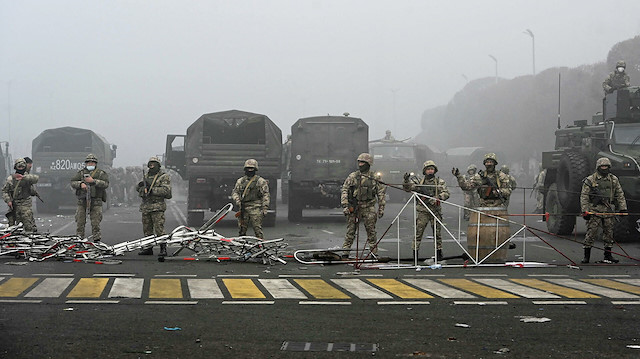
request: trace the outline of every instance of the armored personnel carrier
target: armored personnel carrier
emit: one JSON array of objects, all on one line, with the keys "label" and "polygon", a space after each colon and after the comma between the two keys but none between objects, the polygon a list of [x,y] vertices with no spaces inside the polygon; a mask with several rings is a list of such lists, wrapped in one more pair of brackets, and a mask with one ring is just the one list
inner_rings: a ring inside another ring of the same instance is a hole
[{"label": "armored personnel carrier", "polygon": [[257,173],[269,182],[271,201],[269,211],[264,220],[264,226],[275,226],[277,182],[281,175],[282,134],[280,129],[265,115],[235,110],[204,114],[188,127],[186,135],[167,135],[165,161],[166,168],[175,170],[184,179],[188,181],[188,206],[187,221],[190,226],[199,226],[203,223],[205,211],[216,210],[231,202],[231,194],[237,179],[244,175],[243,167],[246,160],[252,158],[258,161],[259,169]]},{"label": "armored personnel carrier", "polygon": [[640,236],[636,228],[640,209],[640,87],[628,87],[606,95],[603,101],[603,111],[593,116],[590,122],[586,120],[575,121],[573,125],[558,129],[555,133],[556,138],[555,150],[542,153],[542,166],[547,172],[545,180],[545,212],[549,213],[547,224],[549,231],[558,234],[568,234],[573,231],[580,208],[579,200],[583,179],[595,171],[596,160],[601,157],[609,158],[612,164],[611,170],[619,179],[625,194],[630,215],[623,217],[618,221],[614,230],[614,236],[617,241],[637,240]]}]

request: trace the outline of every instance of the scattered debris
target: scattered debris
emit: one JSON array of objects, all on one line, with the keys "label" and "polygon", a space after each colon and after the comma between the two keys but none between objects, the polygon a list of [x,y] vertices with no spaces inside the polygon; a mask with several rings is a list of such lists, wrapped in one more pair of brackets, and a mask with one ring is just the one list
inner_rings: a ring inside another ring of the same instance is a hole
[{"label": "scattered debris", "polygon": [[505,347],[502,348],[496,351],[493,352],[496,354],[505,354],[510,352],[510,349]]},{"label": "scattered debris", "polygon": [[470,328],[470,325],[462,323],[457,323],[456,322],[455,327],[467,328]]},{"label": "scattered debris", "polygon": [[457,341],[457,338],[453,337],[449,337],[448,340],[449,341]]},{"label": "scattered debris", "polygon": [[71,307],[68,308],[64,308],[63,311],[72,311],[75,309]]},{"label": "scattered debris", "polygon": [[640,345],[628,345],[625,347],[632,349],[640,349]]},{"label": "scattered debris", "polygon": [[182,329],[179,327],[164,327],[164,330],[169,331],[178,331]]},{"label": "scattered debris", "polygon": [[551,321],[551,319],[550,318],[542,317],[536,317],[526,316],[522,316],[521,318],[520,316],[520,321],[526,323],[542,323]]}]

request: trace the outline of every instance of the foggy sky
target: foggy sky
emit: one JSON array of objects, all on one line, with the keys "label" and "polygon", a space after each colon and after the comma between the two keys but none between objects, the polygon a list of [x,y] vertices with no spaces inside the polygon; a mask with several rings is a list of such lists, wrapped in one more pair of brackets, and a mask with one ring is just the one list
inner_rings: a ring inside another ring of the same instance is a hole
[{"label": "foggy sky", "polygon": [[188,126],[204,113],[236,109],[268,115],[282,130],[284,138],[297,118],[348,112],[370,124],[370,138],[382,138],[386,129],[394,130],[396,138],[412,137],[420,131],[420,117],[423,110],[447,103],[469,80],[495,75],[495,63],[488,54],[498,58],[498,75],[506,79],[532,74],[532,42],[522,31],[530,28],[535,35],[536,71],[558,66],[572,67],[604,61],[610,48],[616,43],[640,34],[640,0],[528,1],[516,0],[490,1],[364,0],[218,1],[153,0],[145,1],[28,1],[0,0],[0,141],[10,141],[13,157],[30,155],[32,139],[47,128],[70,126],[92,129],[119,146],[115,166],[143,164],[151,155],[163,154],[166,134],[184,134]]}]

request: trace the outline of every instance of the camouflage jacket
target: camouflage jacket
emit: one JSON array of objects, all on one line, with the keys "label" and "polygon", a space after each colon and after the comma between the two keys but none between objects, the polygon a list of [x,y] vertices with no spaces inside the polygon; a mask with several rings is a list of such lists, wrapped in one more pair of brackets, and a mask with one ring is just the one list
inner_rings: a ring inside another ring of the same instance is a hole
[{"label": "camouflage jacket", "polygon": [[95,182],[89,184],[89,188],[92,199],[100,199],[105,203],[107,199],[106,194],[106,189],[109,185],[109,178],[106,172],[98,168],[92,171],[83,168],[74,175],[71,180],[71,186],[74,190],[79,200],[85,199],[86,191],[81,188],[85,174],[90,174],[94,181]]},{"label": "camouflage jacket", "polygon": [[606,94],[612,93],[615,90],[628,87],[630,86],[630,77],[625,73],[612,72],[607,79],[606,78],[602,85],[604,90]]},{"label": "camouflage jacket", "polygon": [[499,171],[488,173],[484,171],[480,171],[466,181],[462,176],[458,176],[457,178],[459,186],[464,190],[476,190],[480,198],[479,201],[479,205],[482,206],[495,207],[503,205],[509,198],[512,192],[509,179],[507,175]]},{"label": "camouflage jacket", "polygon": [[156,175],[146,174],[144,181],[148,183],[147,188],[149,192],[145,193],[145,186],[143,185],[137,188],[139,195],[142,199],[142,202],[140,206],[140,211],[145,213],[162,211],[162,212],[166,211],[166,206],[165,199],[172,199],[172,192],[171,181],[169,175],[163,171],[161,169]]},{"label": "camouflage jacket", "polygon": [[385,196],[387,187],[379,182],[380,176],[370,170],[362,174],[360,171],[352,172],[346,179],[343,184],[341,191],[341,205],[343,209],[349,207],[350,203],[356,204],[361,207],[374,207],[377,200],[379,209],[385,210],[384,209],[386,202]]},{"label": "camouflage jacket", "polygon": [[546,169],[543,169],[537,176],[534,185],[534,189],[540,193],[544,193],[544,184],[546,176]]},{"label": "camouflage jacket", "polygon": [[623,190],[618,179],[615,175],[611,174],[603,176],[596,172],[584,179],[580,197],[581,212],[593,212],[602,213],[619,211],[623,210],[627,210],[626,202]]},{"label": "camouflage jacket", "polygon": [[517,183],[515,177],[509,174],[507,174],[509,181],[509,186],[510,186],[512,193],[517,187]]},{"label": "camouflage jacket", "polygon": [[239,178],[236,183],[232,192],[232,200],[238,208],[268,210],[270,203],[270,195],[268,181],[257,175],[255,175],[251,178],[245,175]]},{"label": "camouflage jacket", "polygon": [[5,202],[8,203],[13,201],[16,204],[27,203],[25,202],[31,203],[31,196],[35,196],[35,190],[32,186],[39,181],[39,176],[38,175],[25,174],[21,180],[17,180],[11,176],[8,177],[2,189],[2,197]]},{"label": "camouflage jacket", "polygon": [[[428,179],[424,176],[414,176],[409,181],[404,183],[403,187],[405,190],[414,191],[418,193],[437,198],[438,200],[445,201],[451,196],[444,180],[438,177],[433,176],[432,178]],[[423,201],[432,209],[440,206],[436,199],[422,198]],[[418,209],[425,208],[422,204]]]}]

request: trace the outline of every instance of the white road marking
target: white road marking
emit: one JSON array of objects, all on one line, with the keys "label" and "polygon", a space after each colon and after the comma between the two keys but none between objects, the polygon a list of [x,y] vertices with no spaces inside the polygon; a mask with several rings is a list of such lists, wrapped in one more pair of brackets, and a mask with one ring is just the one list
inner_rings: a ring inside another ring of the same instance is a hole
[{"label": "white road marking", "polygon": [[640,301],[612,301],[611,303],[614,305],[640,305]]},{"label": "white road marking", "polygon": [[428,305],[431,303],[428,301],[380,301],[376,303],[379,305]]},{"label": "white road marking", "polygon": [[64,291],[74,280],[74,278],[45,278],[44,280],[28,293],[24,297],[59,297]]},{"label": "white road marking", "polygon": [[222,301],[222,304],[226,304],[235,305],[233,304],[242,305],[272,305],[276,302],[274,301],[243,301],[237,300],[239,301]]},{"label": "white road marking", "polygon": [[331,281],[337,284],[361,299],[392,299],[391,296],[381,291],[366,283],[359,279],[331,279]]},{"label": "white road marking", "polygon": [[121,273],[97,273],[92,275],[95,277],[135,277],[135,274]]},{"label": "white road marking", "polygon": [[198,301],[145,301],[144,305],[145,304],[156,305],[194,305],[198,303]]},{"label": "white road marking", "polygon": [[8,299],[0,299],[0,303],[20,303],[37,304],[42,302],[42,300],[24,300],[16,299],[18,300]]},{"label": "white road marking", "polygon": [[144,278],[117,278],[115,279],[108,297],[129,298],[141,298],[144,282]]},{"label": "white road marking", "polygon": [[640,286],[640,279],[616,279],[616,281],[617,281],[633,285]]},{"label": "white road marking", "polygon": [[307,299],[307,296],[299,290],[292,284],[286,279],[259,279],[259,281],[275,299]]},{"label": "white road marking", "polygon": [[33,274],[33,276],[38,276],[55,277],[72,277],[75,275],[72,273],[36,273],[38,274]]},{"label": "white road marking", "polygon": [[533,304],[538,305],[585,305],[588,304],[584,301],[532,301]]},{"label": "white road marking", "polygon": [[117,300],[68,300],[64,303],[69,304],[117,304],[120,302]]},{"label": "white road marking", "polygon": [[509,302],[503,301],[488,301],[484,302],[466,301],[454,301],[454,305],[477,305],[481,306],[488,305],[507,305],[508,303]]},{"label": "white road marking", "polygon": [[419,288],[443,298],[477,298],[477,297],[466,292],[453,288],[432,280],[428,279],[405,279],[405,281]]},{"label": "white road marking", "polygon": [[322,232],[333,235],[335,233],[327,230],[322,229],[324,230],[321,230]]},{"label": "white road marking", "polygon": [[502,279],[482,278],[478,278],[474,280],[489,286],[490,286],[527,298],[547,298],[551,299],[560,298],[559,296],[546,292],[511,282]]},{"label": "white road marking", "polygon": [[225,298],[215,279],[195,279],[191,278],[187,279],[188,287],[190,293],[190,297],[196,299]]},{"label": "white road marking", "polygon": [[351,302],[345,302],[327,301],[301,301],[297,304],[302,305],[351,305]]}]

